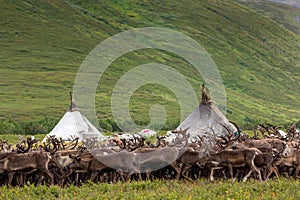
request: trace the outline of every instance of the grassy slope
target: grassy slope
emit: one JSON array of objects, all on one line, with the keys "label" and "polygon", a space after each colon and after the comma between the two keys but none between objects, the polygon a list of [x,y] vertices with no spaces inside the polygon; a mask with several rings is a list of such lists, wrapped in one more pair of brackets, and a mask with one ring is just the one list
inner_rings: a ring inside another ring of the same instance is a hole
[{"label": "grassy slope", "polygon": [[[65,112],[68,102],[68,93],[72,88],[75,75],[81,63],[90,50],[106,38],[119,32],[136,27],[158,26],[174,29],[190,36],[201,44],[211,55],[221,72],[226,88],[228,104],[228,118],[243,124],[250,122],[269,121],[279,124],[288,123],[299,119],[300,100],[296,97],[299,93],[300,65],[299,55],[300,37],[294,34],[270,20],[230,0],[198,1],[188,1],[183,3],[179,1],[115,1],[106,1],[99,3],[91,0],[83,1],[74,0],[70,3],[58,1],[43,1],[39,2],[25,1],[15,2],[1,0],[0,12],[1,18],[0,43],[2,47],[0,72],[1,76],[0,107],[1,117],[27,120],[40,119],[46,116],[53,117],[57,119]],[[144,50],[127,54],[116,60],[105,74],[98,88],[96,99],[97,115],[102,119],[111,118],[110,105],[110,96],[114,85],[124,72],[137,65],[152,62],[158,62],[174,67],[186,76],[189,76],[192,84],[197,91],[202,82],[186,62],[176,56],[153,50]],[[178,121],[178,105],[174,96],[168,89],[152,85],[148,85],[138,90],[132,98],[131,109],[134,119],[143,123],[147,122],[148,108],[153,103],[160,103],[165,106],[171,121]],[[151,88],[152,94],[148,93]]]},{"label": "grassy slope", "polygon": [[270,1],[278,3],[287,4],[287,5],[295,7],[300,8],[300,2],[297,0],[267,0]]},{"label": "grassy slope", "polygon": [[[64,107],[68,98],[66,94],[72,89],[73,80],[77,71],[78,65],[93,46],[94,41],[90,38],[99,37],[95,32],[95,28],[99,25],[88,18],[76,12],[69,6],[59,1],[50,2],[46,1],[39,2],[25,1],[15,2],[1,1],[1,44],[2,48],[1,65],[2,82],[1,83],[1,112],[4,117],[31,118],[40,117],[45,114],[51,116],[55,115],[57,117],[64,112]],[[86,27],[90,27],[88,32]]]},{"label": "grassy slope", "polygon": [[239,2],[252,8],[260,13],[269,17],[273,20],[282,25],[288,29],[298,34],[300,34],[300,8],[290,6],[279,3],[270,2],[263,0],[237,0],[237,2]]}]

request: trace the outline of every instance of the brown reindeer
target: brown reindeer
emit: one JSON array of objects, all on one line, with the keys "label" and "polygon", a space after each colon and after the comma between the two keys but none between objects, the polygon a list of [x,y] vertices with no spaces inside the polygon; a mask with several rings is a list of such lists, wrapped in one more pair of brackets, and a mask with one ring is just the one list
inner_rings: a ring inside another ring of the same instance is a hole
[{"label": "brown reindeer", "polygon": [[210,180],[212,181],[214,180],[213,175],[215,169],[219,169],[224,167],[228,167],[229,169],[230,176],[234,181],[233,172],[233,167],[240,167],[249,166],[250,170],[247,174],[243,179],[244,183],[246,181],[253,171],[257,172],[259,180],[262,181],[261,174],[259,170],[255,165],[254,162],[255,157],[256,157],[260,151],[256,149],[252,148],[243,148],[245,149],[227,150],[223,150],[219,152],[215,153],[212,153],[203,160],[207,162],[213,163],[213,167],[211,169]]},{"label": "brown reindeer", "polygon": [[286,157],[281,157],[274,161],[274,165],[277,166],[288,166],[293,167],[295,168],[294,177],[295,178],[297,178],[300,170],[300,149],[296,150],[290,155]]},{"label": "brown reindeer", "polygon": [[45,152],[38,151],[34,152],[19,154],[10,154],[1,160],[0,161],[2,164],[1,172],[2,170],[8,174],[8,185],[11,186],[13,177],[16,172],[21,171],[27,169],[39,170],[49,176],[51,180],[51,184],[54,184],[54,178],[53,174],[49,171],[48,166],[48,164],[51,158],[50,154],[46,152]]}]

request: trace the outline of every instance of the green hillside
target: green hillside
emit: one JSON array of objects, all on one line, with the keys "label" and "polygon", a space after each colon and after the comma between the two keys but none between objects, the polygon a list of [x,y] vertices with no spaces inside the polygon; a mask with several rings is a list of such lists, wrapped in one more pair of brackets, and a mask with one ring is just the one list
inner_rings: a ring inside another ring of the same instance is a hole
[{"label": "green hillside", "polygon": [[293,7],[300,8],[300,2],[297,0],[269,0],[267,1],[272,1],[272,2],[285,4]]},{"label": "green hillside", "polygon": [[[0,115],[2,122],[1,132],[12,131],[16,129],[27,132],[46,132],[65,112],[69,103],[68,98],[68,92],[72,90],[75,76],[83,60],[94,47],[107,38],[122,31],[140,27],[166,27],[188,35],[201,44],[213,58],[221,73],[226,88],[227,102],[227,117],[247,128],[260,122],[270,122],[278,124],[289,124],[300,119],[300,100],[298,96],[300,89],[300,36],[293,33],[266,17],[232,0],[164,1],[100,1],[89,0],[81,1],[75,0],[69,1],[47,0],[35,1],[15,1],[1,0],[0,9],[0,42],[1,46],[0,63],[1,84],[0,97]],[[137,65],[156,62],[173,67],[186,76],[200,96],[200,87],[203,82],[192,69],[186,61],[179,57],[159,50],[142,50],[129,53],[115,60],[106,72],[100,81],[96,96],[96,104],[97,114],[104,129],[115,130],[111,112],[111,96],[114,85],[125,72]],[[158,103],[165,106],[168,118],[166,128],[174,128],[179,122],[179,106],[174,95],[166,88],[152,84],[143,87],[136,91],[131,99],[130,110],[134,120],[141,124],[149,123],[148,110],[153,103]],[[37,126],[36,130],[31,130],[29,126]]]},{"label": "green hillside", "polygon": [[[300,8],[294,7],[280,3],[271,2],[263,0],[237,0],[237,2],[239,2],[243,4],[244,5],[248,6],[257,11],[261,14],[269,17],[273,20],[282,25],[288,29],[298,34],[300,34]],[[287,2],[285,3],[289,3],[293,6],[293,2]]]}]

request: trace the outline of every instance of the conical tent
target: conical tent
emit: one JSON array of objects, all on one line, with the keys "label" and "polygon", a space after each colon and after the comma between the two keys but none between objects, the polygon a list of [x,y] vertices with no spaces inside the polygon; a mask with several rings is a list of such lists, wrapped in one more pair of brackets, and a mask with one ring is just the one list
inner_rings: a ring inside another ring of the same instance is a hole
[{"label": "conical tent", "polygon": [[70,139],[73,137],[78,137],[80,141],[84,141],[89,138],[92,138],[97,140],[101,140],[105,139],[105,135],[104,137],[93,125],[80,111],[72,100],[72,97],[71,100],[71,104],[68,110],[61,119],[51,132],[47,134],[43,140],[44,143],[48,137],[51,136],[55,136],[56,138],[60,138],[64,140]]},{"label": "conical tent", "polygon": [[203,135],[209,133],[214,133],[217,135],[223,135],[227,133],[226,128],[225,130],[224,126],[228,127],[230,131],[236,131],[236,129],[219,110],[211,101],[207,94],[205,90],[204,85],[202,85],[202,100],[198,107],[178,126],[177,130],[184,129],[188,128],[187,132],[190,136],[190,138],[192,138],[198,135],[202,136]]}]

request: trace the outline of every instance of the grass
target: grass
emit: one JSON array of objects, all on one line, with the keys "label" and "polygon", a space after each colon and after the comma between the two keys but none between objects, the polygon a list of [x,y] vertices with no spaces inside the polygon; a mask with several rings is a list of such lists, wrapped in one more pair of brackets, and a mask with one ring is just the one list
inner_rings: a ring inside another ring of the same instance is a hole
[{"label": "grass", "polygon": [[290,6],[277,3],[264,1],[262,0],[251,0],[253,1],[245,0],[236,0],[239,2],[252,8],[262,14],[269,17],[270,18],[280,24],[299,35],[300,33],[300,13],[299,15],[300,8],[292,7]]},{"label": "grass", "polygon": [[[29,137],[29,135],[23,135],[19,134],[21,135],[13,134],[1,134],[0,137],[1,140],[5,140],[9,142],[8,143],[16,144],[19,140],[19,137],[22,136],[26,138],[27,137]],[[42,140],[45,136],[44,134],[36,134],[31,136],[35,136],[36,139],[38,139]]]},{"label": "grass", "polygon": [[299,181],[292,179],[287,179],[283,178],[282,180],[268,180],[270,181],[260,183],[255,180],[251,180],[245,183],[233,183],[230,181],[218,181],[214,183],[204,179],[193,182],[179,181],[164,181],[156,180],[151,182],[147,181],[125,183],[109,184],[99,184],[87,183],[80,187],[70,186],[65,188],[61,188],[57,186],[41,186],[35,187],[31,185],[20,188],[14,188],[0,187],[0,195],[2,199],[33,199],[31,198],[38,199],[238,199],[287,199],[291,200],[299,198],[300,193],[297,186]]},{"label": "grass", "polygon": [[[226,116],[246,128],[256,126],[258,122],[271,122],[278,125],[286,125],[299,120],[300,112],[300,101],[297,97],[300,91],[300,60],[299,56],[300,36],[295,34],[266,17],[232,0],[194,1],[103,1],[99,2],[90,0],[84,1],[75,0],[65,1],[41,1],[35,2],[27,0],[15,2],[2,0],[0,8],[1,18],[0,45],[2,46],[0,58],[1,89],[0,94],[0,118],[9,119],[15,121],[38,121],[47,118],[54,118],[57,122],[66,110],[69,102],[68,92],[72,90],[75,76],[80,64],[92,49],[101,42],[110,36],[132,28],[153,26],[169,28],[188,35],[201,44],[215,61],[222,76],[226,90],[228,111]],[[192,69],[186,61],[177,56],[170,53],[151,49],[131,52],[115,60],[101,78],[96,95],[96,105],[97,115],[101,123],[106,123],[108,128],[114,126],[111,110],[111,99],[112,91],[116,83],[125,72],[141,64],[155,62],[171,66],[186,77],[200,97],[200,87],[203,82],[202,78]],[[144,86],[135,92],[131,99],[130,104],[132,118],[141,125],[147,124],[150,120],[148,115],[150,106],[154,103],[158,103],[164,106],[167,112],[167,124],[173,124],[169,128],[176,127],[180,120],[180,108],[176,98],[169,89],[154,84]]]}]

